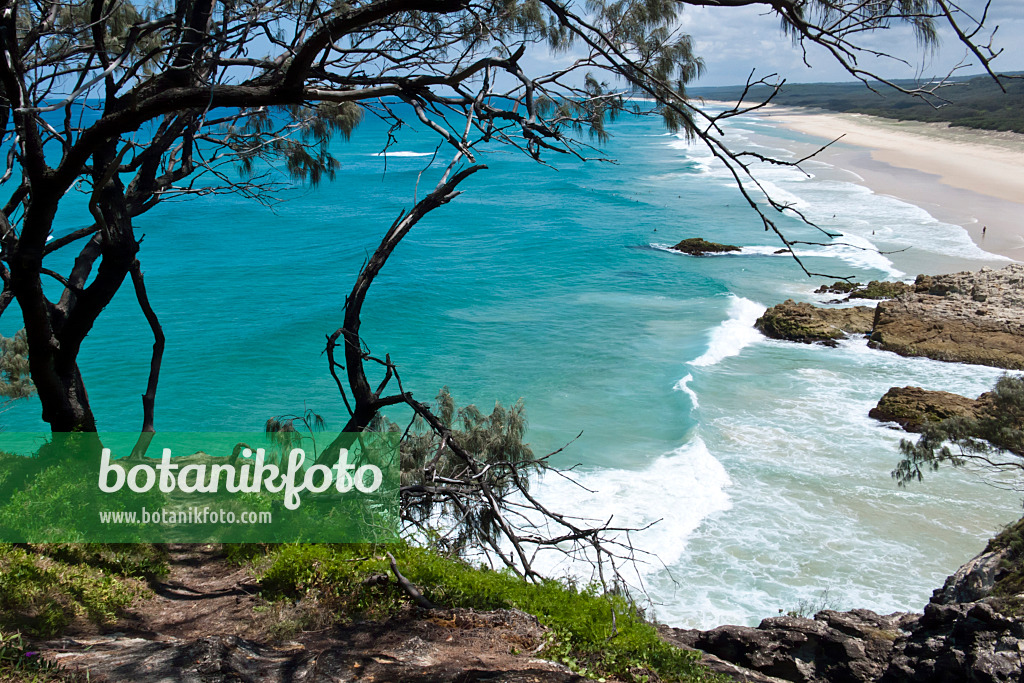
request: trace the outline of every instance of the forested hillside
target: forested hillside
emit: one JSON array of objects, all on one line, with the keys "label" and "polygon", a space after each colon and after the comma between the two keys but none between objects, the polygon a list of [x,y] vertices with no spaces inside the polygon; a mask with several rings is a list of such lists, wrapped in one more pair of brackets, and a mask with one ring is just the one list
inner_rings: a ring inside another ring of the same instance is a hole
[{"label": "forested hillside", "polygon": [[[956,79],[947,87],[941,90],[941,96],[950,102],[935,107],[921,99],[908,96],[888,86],[878,86],[874,93],[859,82],[797,84],[788,82],[773,100],[776,105],[814,107],[840,112],[853,112],[898,119],[931,122],[948,122],[953,125],[979,129],[1024,133],[1024,79],[1004,79],[1005,93],[988,76],[971,76]],[[691,95],[714,100],[736,100],[742,92],[742,86],[692,88]],[[756,102],[771,92],[767,85],[752,89],[747,99]],[[914,86],[913,81],[895,81],[899,85]]]}]

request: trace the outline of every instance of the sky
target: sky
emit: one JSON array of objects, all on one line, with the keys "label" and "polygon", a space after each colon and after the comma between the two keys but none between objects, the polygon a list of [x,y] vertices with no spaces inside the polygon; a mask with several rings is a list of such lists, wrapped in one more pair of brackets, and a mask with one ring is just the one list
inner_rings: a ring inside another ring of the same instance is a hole
[{"label": "sky", "polygon": [[[807,51],[810,68],[803,64],[802,51],[780,32],[778,17],[761,7],[722,8],[686,7],[683,12],[682,29],[693,37],[697,54],[705,60],[705,75],[692,86],[736,85],[745,82],[753,68],[759,77],[775,73],[791,82],[826,82],[853,80],[822,47]],[[965,58],[965,50],[950,29],[941,30],[939,49],[923,58],[911,30],[901,27],[878,32],[862,39],[866,46],[881,51],[902,53],[909,65],[892,60],[865,57],[860,64],[888,78],[909,78],[942,76]],[[1019,0],[993,0],[986,25],[990,27],[999,26],[994,44],[1006,50],[993,64],[1002,71],[1024,71],[1024,3]],[[957,74],[968,75],[982,72],[976,62],[970,62]],[[984,6],[977,0],[967,0],[961,4],[973,11]]]}]

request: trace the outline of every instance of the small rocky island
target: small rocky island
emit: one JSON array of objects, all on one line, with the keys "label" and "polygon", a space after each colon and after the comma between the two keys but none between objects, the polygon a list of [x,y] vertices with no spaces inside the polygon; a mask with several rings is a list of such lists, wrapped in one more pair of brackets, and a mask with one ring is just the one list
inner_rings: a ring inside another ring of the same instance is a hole
[{"label": "small rocky island", "polygon": [[740,252],[741,248],[737,246],[717,243],[708,241],[700,237],[696,238],[686,238],[670,248],[693,256],[703,256],[707,254],[734,252]]}]

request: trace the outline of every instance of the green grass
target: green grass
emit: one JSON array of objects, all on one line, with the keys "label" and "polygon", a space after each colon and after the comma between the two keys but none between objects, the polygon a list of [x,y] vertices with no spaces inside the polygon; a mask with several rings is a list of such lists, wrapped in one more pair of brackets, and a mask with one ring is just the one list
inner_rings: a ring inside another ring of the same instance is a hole
[{"label": "green grass", "polygon": [[19,631],[33,636],[50,637],[59,634],[75,619],[82,618],[95,623],[109,623],[144,590],[141,582],[129,578],[157,574],[163,566],[159,557],[149,546],[134,547],[82,545],[78,546],[59,545],[25,548],[0,543],[0,628]]},{"label": "green grass", "polygon": [[311,594],[334,610],[337,615],[368,614],[379,617],[392,613],[408,601],[394,581],[366,581],[371,576],[391,573],[384,551],[392,551],[403,574],[423,591],[426,597],[437,605],[485,610],[515,608],[533,615],[550,630],[544,655],[570,666],[575,672],[592,677],[615,676],[631,681],[721,681],[698,663],[698,655],[666,644],[632,604],[619,595],[601,595],[594,586],[582,588],[562,582],[529,583],[510,573],[478,568],[458,560],[443,557],[424,549],[400,545],[377,548],[370,546],[291,545],[276,547],[260,577],[265,598],[293,599]]}]

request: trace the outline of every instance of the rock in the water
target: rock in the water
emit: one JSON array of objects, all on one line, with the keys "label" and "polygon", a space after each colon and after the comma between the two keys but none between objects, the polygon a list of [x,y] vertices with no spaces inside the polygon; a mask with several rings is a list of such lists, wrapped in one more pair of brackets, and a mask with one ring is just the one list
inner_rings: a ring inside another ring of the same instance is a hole
[{"label": "rock in the water", "polygon": [[905,431],[920,432],[924,422],[935,422],[954,417],[971,417],[976,415],[979,408],[979,401],[948,392],[925,390],[919,387],[908,386],[890,388],[869,413],[870,417],[883,422],[897,422]]},{"label": "rock in the water", "polygon": [[984,269],[976,273],[967,272],[938,276],[920,276],[913,292],[908,292],[893,300],[881,302],[878,306],[870,344],[874,347],[908,356],[924,356],[943,361],[964,362],[1013,369],[1024,369],[1024,264],[1012,264],[1000,270]]},{"label": "rock in the water", "polygon": [[850,293],[850,299],[867,299],[874,300],[891,299],[905,293],[915,291],[915,286],[900,282],[872,280],[866,286],[855,288]]},{"label": "rock in the water", "polygon": [[701,256],[710,253],[738,252],[742,249],[738,246],[715,243],[707,241],[702,238],[689,238],[683,240],[671,248],[695,256]]},{"label": "rock in the water", "polygon": [[864,286],[860,283],[849,282],[840,280],[835,282],[831,285],[821,285],[814,293],[821,294],[829,293],[838,294],[848,294],[858,288]]},{"label": "rock in the water", "polygon": [[814,293],[821,294],[831,293],[836,294],[849,294],[848,299],[866,299],[873,300],[890,299],[910,291],[915,291],[916,285],[909,285],[903,282],[883,281],[872,280],[867,285],[844,281],[837,281],[830,285],[821,285]]},{"label": "rock in the water", "polygon": [[860,306],[851,308],[822,308],[806,303],[788,300],[769,309],[756,321],[755,326],[768,337],[807,343],[822,342],[835,344],[835,340],[844,338],[850,333],[870,334],[875,311],[869,307]]}]

